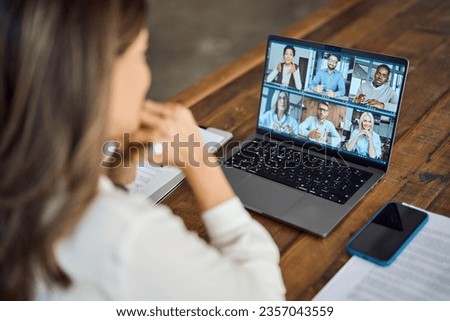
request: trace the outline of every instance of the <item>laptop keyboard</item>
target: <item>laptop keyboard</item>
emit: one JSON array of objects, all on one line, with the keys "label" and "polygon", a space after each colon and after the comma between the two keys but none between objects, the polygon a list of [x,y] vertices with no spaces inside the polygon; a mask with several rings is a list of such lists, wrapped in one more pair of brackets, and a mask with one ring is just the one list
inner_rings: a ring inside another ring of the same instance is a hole
[{"label": "laptop keyboard", "polygon": [[340,204],[345,204],[348,199],[371,177],[372,173],[347,166],[318,157],[304,153],[283,144],[257,139],[247,143],[236,153],[225,162],[226,166],[234,167],[306,192]]}]

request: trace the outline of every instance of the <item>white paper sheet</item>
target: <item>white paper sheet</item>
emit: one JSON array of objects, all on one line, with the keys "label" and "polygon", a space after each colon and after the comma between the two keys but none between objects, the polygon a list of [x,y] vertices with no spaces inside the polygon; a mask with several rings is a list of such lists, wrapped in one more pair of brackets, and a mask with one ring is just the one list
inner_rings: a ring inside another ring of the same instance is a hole
[{"label": "white paper sheet", "polygon": [[358,257],[353,256],[316,296],[313,300],[322,300],[326,301],[337,300],[377,300],[381,301],[390,300],[450,300],[450,218],[427,211],[430,217],[428,222],[399,256],[390,266],[382,267]]}]

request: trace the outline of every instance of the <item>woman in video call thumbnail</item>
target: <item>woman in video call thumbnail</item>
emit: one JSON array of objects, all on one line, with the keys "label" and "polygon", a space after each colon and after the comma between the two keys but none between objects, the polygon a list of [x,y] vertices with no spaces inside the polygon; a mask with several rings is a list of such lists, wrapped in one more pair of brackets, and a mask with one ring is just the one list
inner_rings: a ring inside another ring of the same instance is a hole
[{"label": "woman in video call thumbnail", "polygon": [[284,47],[283,52],[284,61],[278,63],[276,68],[274,68],[267,78],[267,82],[275,82],[283,85],[301,90],[302,86],[300,75],[299,66],[294,63],[295,51],[294,47],[288,45]]},{"label": "woman in video call thumbnail", "polygon": [[359,120],[359,129],[355,129],[352,133],[346,147],[348,151],[353,151],[365,157],[378,158],[381,156],[381,141],[379,135],[373,131],[374,123],[374,118],[371,112],[364,112],[361,116]]},{"label": "woman in video call thumbnail", "polygon": [[289,115],[290,105],[289,94],[286,92],[280,91],[278,95],[277,99],[275,103],[275,108],[264,113],[260,120],[260,125],[279,131],[289,134],[296,134],[298,130],[298,123],[293,117]]}]

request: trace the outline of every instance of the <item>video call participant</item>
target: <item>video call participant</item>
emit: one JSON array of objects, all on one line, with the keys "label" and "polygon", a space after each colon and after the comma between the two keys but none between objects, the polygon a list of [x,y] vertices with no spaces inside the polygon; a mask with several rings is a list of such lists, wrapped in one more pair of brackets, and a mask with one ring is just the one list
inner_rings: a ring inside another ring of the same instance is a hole
[{"label": "video call participant", "polygon": [[293,117],[289,115],[290,105],[289,94],[286,92],[280,91],[276,100],[274,109],[268,111],[264,113],[260,120],[260,125],[282,132],[289,134],[295,134],[298,129],[298,123]]},{"label": "video call participant", "polygon": [[395,112],[397,108],[398,102],[398,97],[393,89],[386,83],[388,82],[391,70],[387,65],[383,64],[378,66],[375,73],[374,78],[372,82],[365,82],[361,84],[358,90],[354,100],[357,103],[361,103],[370,106],[389,111]]},{"label": "video call participant", "polygon": [[267,82],[274,82],[300,90],[302,89],[302,85],[300,77],[299,66],[294,63],[295,51],[293,46],[288,45],[284,47],[283,54],[284,60],[279,63],[275,69],[274,68],[267,78]]},{"label": "video call participant", "polygon": [[329,113],[329,102],[320,101],[318,104],[317,115],[315,116],[309,116],[299,125],[298,130],[298,134],[309,138],[313,140],[326,143],[329,136],[333,141],[340,141],[341,138],[336,129],[334,124],[330,121],[326,119]]},{"label": "video call participant", "polygon": [[371,112],[365,112],[360,116],[359,123],[359,129],[355,129],[352,133],[346,147],[348,151],[353,151],[365,157],[378,158],[381,156],[381,141],[379,135],[373,131],[374,123],[374,118]]},{"label": "video call participant", "polygon": [[336,70],[339,62],[338,57],[334,55],[330,55],[327,61],[327,68],[319,71],[318,70],[316,74],[313,78],[308,88],[319,94],[324,94],[330,97],[342,97],[346,95],[345,81],[342,73]]}]

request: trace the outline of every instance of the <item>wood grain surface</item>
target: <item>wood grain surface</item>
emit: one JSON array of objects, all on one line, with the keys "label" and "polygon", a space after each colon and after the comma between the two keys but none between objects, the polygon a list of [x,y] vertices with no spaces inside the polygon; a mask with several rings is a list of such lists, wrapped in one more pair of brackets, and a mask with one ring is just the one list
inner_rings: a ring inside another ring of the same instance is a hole
[{"label": "wood grain surface", "polygon": [[[427,0],[345,1],[337,0],[331,2],[307,18],[294,24],[282,33],[284,35],[405,57],[411,62],[405,90],[391,163],[388,173],[372,191],[357,205],[337,228],[325,239],[313,236],[256,214],[251,214],[267,228],[279,247],[281,255],[281,266],[289,300],[310,300],[350,258],[344,248],[352,235],[366,223],[385,202],[395,200],[409,203],[450,217],[450,192],[449,188],[450,166],[450,2]],[[226,148],[231,148],[255,130],[264,57],[265,44],[261,44],[232,63],[221,68],[171,99],[191,107],[200,125],[222,128],[233,132],[235,141],[228,144]],[[183,184],[163,201],[185,220],[188,229],[197,231],[202,237],[207,238],[205,229],[198,214],[199,210],[187,183]]]}]

